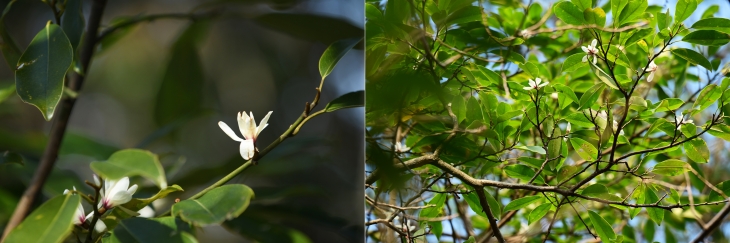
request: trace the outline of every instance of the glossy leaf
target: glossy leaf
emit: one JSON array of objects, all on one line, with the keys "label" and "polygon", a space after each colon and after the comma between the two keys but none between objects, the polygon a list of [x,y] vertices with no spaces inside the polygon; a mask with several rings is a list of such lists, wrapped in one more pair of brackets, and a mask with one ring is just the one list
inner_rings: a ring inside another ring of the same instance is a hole
[{"label": "glossy leaf", "polygon": [[580,157],[588,161],[593,161],[597,160],[597,156],[598,150],[593,145],[586,141],[579,138],[570,138],[570,141],[573,147]]},{"label": "glossy leaf", "polygon": [[551,203],[544,203],[531,211],[528,217],[528,224],[533,224],[531,223],[536,222],[543,218],[549,211],[552,205]]},{"label": "glossy leaf", "polygon": [[66,3],[64,12],[61,19],[61,25],[72,46],[75,51],[81,40],[82,35],[84,31],[85,25],[85,21],[82,8],[82,0],[68,0]]},{"label": "glossy leaf", "polygon": [[568,24],[577,25],[581,25],[585,22],[583,14],[583,11],[579,9],[576,5],[569,1],[563,1],[558,3],[554,6],[553,10],[555,14],[559,19]]},{"label": "glossy leaf", "polygon": [[514,200],[505,206],[504,210],[505,212],[507,211],[518,210],[527,206],[542,199],[542,196],[529,196],[527,197],[522,197]]},{"label": "glossy leaf", "polygon": [[421,211],[419,215],[420,217],[429,218],[434,218],[440,215],[447,198],[447,194],[437,194],[425,205],[431,205],[431,207],[426,208],[422,210]]},{"label": "glossy leaf", "polygon": [[678,23],[682,22],[688,18],[696,9],[698,4],[696,0],[678,0],[676,5],[675,12],[674,17],[675,15],[675,21]]},{"label": "glossy leaf", "polygon": [[707,69],[708,70],[714,70],[710,62],[704,56],[693,50],[684,48],[676,48],[678,49],[673,49],[671,50],[672,54],[674,54],[686,60],[695,65],[699,65]]},{"label": "glossy leaf", "polygon": [[133,198],[128,202],[122,205],[123,207],[133,211],[137,211],[143,208],[158,199],[163,198],[170,194],[174,192],[183,191],[183,189],[179,186],[174,184],[170,186],[160,190],[160,191],[151,197],[142,199],[140,198]]},{"label": "glossy leaf", "polygon": [[332,72],[339,61],[344,55],[358,43],[363,39],[361,38],[351,38],[334,42],[325,50],[321,57],[319,61],[319,72],[323,79],[329,75]]},{"label": "glossy leaf", "polygon": [[328,103],[324,109],[327,112],[332,112],[341,109],[359,107],[364,107],[364,91],[355,91],[343,95],[335,99]]},{"label": "glossy leaf", "polygon": [[126,149],[114,153],[107,161],[101,162],[92,162],[90,166],[93,171],[103,178],[108,179],[116,180],[126,177],[138,175],[151,180],[159,187],[164,190],[167,186],[167,183],[164,171],[156,155],[146,150],[134,149]]},{"label": "glossy leaf", "polygon": [[24,163],[23,159],[21,155],[17,153],[9,151],[3,151],[5,152],[0,152],[0,166],[7,165],[11,163],[12,163],[20,165],[24,165]]},{"label": "glossy leaf", "polygon": [[703,18],[693,24],[691,28],[695,29],[706,30],[713,30],[723,32],[727,34],[730,34],[730,19],[724,18]]},{"label": "glossy leaf", "polygon": [[174,216],[179,217],[184,221],[197,226],[205,226],[215,224],[219,224],[226,220],[229,220],[238,216],[245,211],[254,195],[253,190],[246,185],[238,184],[233,184],[229,185],[224,185],[209,191],[201,197],[197,199],[189,199],[180,201],[172,206],[171,213]]},{"label": "glossy leaf", "polygon": [[18,61],[15,76],[15,80],[17,92],[21,99],[25,102],[35,106],[40,110],[44,118],[48,121],[53,117],[55,109],[59,102],[63,91],[63,86],[65,75],[72,63],[73,53],[71,45],[68,39],[59,26],[49,22],[43,30],[42,30],[34,37],[29,46]]},{"label": "glossy leaf", "polygon": [[582,58],[586,56],[586,54],[584,53],[576,53],[566,58],[562,65],[562,72],[572,72],[584,67],[588,66],[588,62],[582,62]]},{"label": "glossy leaf", "polygon": [[588,8],[589,9],[585,9],[583,13],[586,24],[592,24],[597,26],[602,27],[605,25],[606,18],[606,14],[604,10],[601,8],[596,8],[592,9]]},{"label": "glossy leaf", "polygon": [[[730,180],[726,181],[723,181],[714,186],[717,188],[725,194],[725,196],[730,196]],[[708,201],[713,202],[722,201],[720,200],[725,200],[724,196],[723,196],[715,191],[714,190],[710,190],[710,195],[709,193]]]},{"label": "glossy leaf", "polygon": [[710,153],[705,141],[700,138],[696,138],[682,144],[684,148],[686,154],[688,158],[697,163],[706,163],[709,161]]},{"label": "glossy leaf", "polygon": [[[661,221],[662,222],[664,217],[664,213],[663,209],[658,208],[654,207],[647,207],[646,209],[650,219],[656,223],[657,225],[661,225]],[[652,188],[646,188],[645,192],[646,198],[645,204],[652,204],[656,203],[660,200]]]},{"label": "glossy leaf", "polygon": [[16,1],[9,1],[5,7],[0,18],[0,52],[2,52],[4,58],[11,70],[15,70],[19,59],[22,53],[20,49],[9,34],[6,29],[5,20],[7,13],[11,10],[12,6]]},{"label": "glossy leaf", "polygon": [[698,107],[697,111],[701,111],[712,105],[718,99],[722,96],[722,89],[715,84],[711,84],[703,88],[695,102],[695,106]]},{"label": "glossy leaf", "polygon": [[119,224],[114,229],[112,233],[102,238],[102,242],[127,243],[138,243],[169,242],[188,243],[191,242],[183,237],[183,231],[179,231],[175,228],[169,226],[155,219],[150,219],[139,217],[134,217],[119,221]]},{"label": "glossy leaf", "polygon": [[174,43],[170,52],[170,58],[167,64],[161,85],[157,93],[157,101],[155,107],[155,119],[159,125],[167,125],[183,117],[192,116],[200,112],[203,101],[203,86],[205,78],[201,61],[197,51],[210,26],[209,21],[195,21],[187,27]]},{"label": "glossy leaf", "polygon": [[601,93],[605,87],[604,85],[600,84],[596,84],[589,89],[581,96],[579,104],[579,109],[584,109],[588,108],[596,102],[600,96]]},{"label": "glossy leaf", "polygon": [[601,184],[594,184],[585,188],[580,194],[582,195],[595,197],[596,196],[602,195],[608,193],[609,193],[608,189],[605,185]]},{"label": "glossy leaf", "polygon": [[605,242],[609,242],[616,238],[616,234],[610,224],[602,217],[597,213],[589,209],[589,217],[595,231],[601,239],[601,240]]},{"label": "glossy leaf", "polygon": [[686,162],[680,160],[674,159],[670,159],[658,163],[655,165],[652,171],[654,173],[669,176],[674,176],[682,174],[687,171],[688,165]]},{"label": "glossy leaf", "polygon": [[730,40],[730,34],[725,33],[714,30],[698,30],[693,32],[692,32],[685,36],[682,41],[688,42],[694,44],[709,46],[721,46],[727,44]]},{"label": "glossy leaf", "polygon": [[630,0],[626,5],[621,11],[618,18],[620,24],[628,23],[633,21],[637,18],[643,14],[648,6],[647,0]]},{"label": "glossy leaf", "polygon": [[47,201],[37,208],[16,227],[8,235],[4,242],[62,242],[67,236],[71,234],[73,227],[73,218],[82,198],[78,195],[68,194],[55,197]]},{"label": "glossy leaf", "polygon": [[[504,170],[506,174],[510,177],[519,179],[525,182],[529,181],[535,174],[535,171],[528,167],[528,166],[520,164],[516,164],[514,165],[510,165],[505,167]],[[538,176],[535,181],[535,183],[540,184],[544,183],[542,178]]]}]

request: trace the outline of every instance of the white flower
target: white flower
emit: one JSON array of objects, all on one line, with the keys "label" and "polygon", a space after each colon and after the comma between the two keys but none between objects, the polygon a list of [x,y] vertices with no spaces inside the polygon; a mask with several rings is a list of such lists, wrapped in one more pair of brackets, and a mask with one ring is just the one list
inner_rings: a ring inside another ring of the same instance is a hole
[{"label": "white flower", "polygon": [[653,80],[655,72],[658,68],[656,64],[655,64],[653,60],[645,70],[645,72],[649,72],[649,74],[647,78],[647,82],[651,82]]},{"label": "white flower", "polygon": [[524,39],[528,39],[530,38],[535,34],[532,31],[525,29],[520,31],[520,37],[521,35]]},{"label": "white flower", "polygon": [[693,125],[693,120],[684,120],[684,116],[681,116],[679,122],[678,130],[679,128],[680,130],[683,124],[688,124],[692,123]]},{"label": "white flower", "polygon": [[108,209],[128,202],[132,199],[132,195],[136,192],[138,186],[135,184],[128,188],[129,184],[129,177],[125,177],[117,181],[104,179],[104,186],[100,192],[102,197],[98,207]]},{"label": "white flower", "polygon": [[395,148],[396,152],[406,152],[410,150],[410,147],[408,147],[404,145],[399,141],[397,141],[395,145]]},{"label": "white flower", "polygon": [[557,92],[553,92],[550,97],[553,99],[558,99],[559,97]]},{"label": "white flower", "polygon": [[243,113],[239,112],[237,118],[239,129],[244,139],[238,137],[232,129],[228,125],[221,121],[218,124],[225,133],[235,141],[241,142],[240,149],[241,156],[246,160],[252,159],[256,151],[255,142],[260,132],[268,125],[267,122],[272,112],[271,110],[261,121],[261,122],[257,128],[252,111],[248,116],[244,111]]},{"label": "white flower", "polygon": [[[73,218],[73,223],[76,225],[82,225],[85,221],[86,218],[85,217],[84,209],[82,203],[79,203],[77,209]],[[70,191],[67,189],[65,189],[63,193],[63,195],[65,195],[72,191]],[[73,193],[77,192],[76,191],[76,189],[74,185],[73,187]]]},{"label": "white flower", "polygon": [[[97,219],[96,223],[94,227],[95,231],[100,232],[101,232],[105,231],[107,227],[106,226],[104,222],[100,219]],[[93,220],[94,212],[92,211],[85,217],[85,221],[91,222]]]},{"label": "white flower", "polygon": [[531,79],[529,79],[528,83],[530,84],[526,87],[523,87],[524,91],[525,90],[539,89],[547,85],[550,82],[547,82],[547,81],[543,83],[540,78],[536,78],[534,81]]},{"label": "white flower", "polygon": [[593,57],[593,62],[594,66],[597,62],[597,58],[596,56],[598,53],[598,49],[596,48],[597,42],[597,41],[598,40],[594,39],[589,46],[582,46],[581,48],[586,54],[582,60],[582,62],[587,62],[589,59],[589,57]]},{"label": "white flower", "polygon": [[155,216],[155,211],[149,206],[145,206],[145,207],[138,211],[136,212],[140,214],[139,217],[147,218],[151,218]]},{"label": "white flower", "polygon": [[571,123],[568,123],[566,129],[566,133],[564,138],[564,142],[565,140],[567,143],[568,138],[567,135],[569,135],[571,130]]},{"label": "white flower", "polygon": [[[599,111],[596,118],[596,122],[601,130],[603,130],[606,128],[608,116],[606,112],[607,111]],[[615,120],[613,120],[612,123],[612,127],[614,131],[617,130],[618,130],[618,122]],[[622,129],[619,134],[622,135],[624,135],[624,131]]]}]

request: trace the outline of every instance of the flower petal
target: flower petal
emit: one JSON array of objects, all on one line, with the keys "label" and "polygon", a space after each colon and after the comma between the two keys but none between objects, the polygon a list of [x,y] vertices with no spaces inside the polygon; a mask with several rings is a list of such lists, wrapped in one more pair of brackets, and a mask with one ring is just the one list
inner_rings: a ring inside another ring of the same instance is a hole
[{"label": "flower petal", "polygon": [[597,39],[593,39],[591,43],[591,47],[595,48],[597,44]]},{"label": "flower petal", "polygon": [[584,52],[588,53],[589,51],[589,49],[585,46],[581,46],[581,48]]},{"label": "flower petal", "polygon": [[256,138],[262,130],[268,126],[267,121],[268,123],[269,118],[273,111],[269,111],[265,117],[261,120],[258,127],[256,131]]},{"label": "flower petal", "polygon": [[587,55],[583,57],[582,62],[587,62],[588,60],[588,55]]},{"label": "flower petal", "polygon": [[151,218],[155,216],[155,212],[150,206],[146,206],[137,212],[140,214],[139,217],[147,218]]},{"label": "flower petal", "polygon": [[534,88],[532,87],[523,87],[524,90],[531,90]]},{"label": "flower petal", "polygon": [[252,121],[253,122],[254,122],[251,117],[250,118],[246,112],[241,112],[243,113],[239,113],[238,119],[239,129],[244,139],[250,139],[254,138],[252,137],[255,131],[250,129]]},{"label": "flower petal", "polygon": [[652,82],[653,78],[654,78],[654,74],[656,73],[652,72],[651,72],[647,78],[647,82]]},{"label": "flower petal", "polygon": [[118,206],[128,202],[132,199],[132,194],[126,191],[121,191],[112,195],[109,199],[109,203],[112,207],[114,206]]},{"label": "flower petal", "polygon": [[241,141],[244,139],[239,138],[231,128],[225,123],[221,121],[219,121],[218,125],[227,135],[235,141]]},{"label": "flower petal", "polygon": [[253,140],[245,140],[241,142],[240,147],[240,153],[241,155],[244,160],[249,160],[254,156],[255,148]]},{"label": "flower petal", "polygon": [[594,57],[593,60],[593,64],[596,65],[597,61],[597,57]]}]

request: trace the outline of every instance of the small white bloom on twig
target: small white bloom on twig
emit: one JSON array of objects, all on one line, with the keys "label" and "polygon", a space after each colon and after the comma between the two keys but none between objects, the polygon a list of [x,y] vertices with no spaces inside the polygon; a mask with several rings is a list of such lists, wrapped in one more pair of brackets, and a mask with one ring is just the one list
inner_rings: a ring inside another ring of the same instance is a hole
[{"label": "small white bloom on twig", "polygon": [[532,89],[538,90],[543,87],[547,85],[550,82],[541,82],[543,81],[539,78],[537,78],[533,81],[532,79],[529,79],[527,87],[523,87],[524,90],[534,90]]},{"label": "small white bloom on twig", "polygon": [[655,73],[658,69],[658,67],[653,60],[645,70],[645,72],[649,72],[649,74],[647,78],[647,82],[652,82]]},{"label": "small white bloom on twig", "polygon": [[395,145],[395,151],[400,153],[409,151],[411,148],[404,145],[399,141],[397,141]]},{"label": "small white bloom on twig", "polygon": [[681,129],[682,125],[687,124],[691,124],[689,123],[693,124],[693,120],[687,119],[689,120],[685,120],[683,115],[682,117],[681,115],[679,122],[678,128],[677,128],[678,130]]},{"label": "small white bloom on twig", "polygon": [[239,112],[237,118],[239,129],[244,139],[238,137],[232,129],[228,125],[221,121],[218,124],[221,129],[231,138],[235,141],[241,142],[240,147],[240,153],[243,159],[248,160],[252,159],[256,150],[255,143],[257,138],[261,131],[268,126],[267,122],[272,112],[271,110],[261,121],[257,128],[252,111],[249,115],[244,112]]},{"label": "small white bloom on twig", "polygon": [[553,92],[550,97],[553,99],[558,99],[559,97],[557,92]]},{"label": "small white bloom on twig", "polygon": [[125,177],[118,180],[112,180],[104,179],[104,186],[100,192],[102,198],[99,204],[99,208],[111,209],[112,207],[120,205],[128,202],[132,199],[132,195],[136,192],[138,186],[136,184],[129,187],[129,177]]},{"label": "small white bloom on twig", "polygon": [[587,46],[582,46],[581,48],[586,54],[587,55],[583,57],[582,62],[586,62],[590,60],[589,59],[591,56],[593,59],[592,63],[595,65],[597,63],[597,59],[598,49],[596,48],[597,42],[597,41],[595,38],[593,41],[592,39],[591,45]]},{"label": "small white bloom on twig", "polygon": [[155,211],[149,206],[145,206],[145,207],[138,211],[136,212],[140,214],[139,217],[147,218],[151,218],[155,216]]}]

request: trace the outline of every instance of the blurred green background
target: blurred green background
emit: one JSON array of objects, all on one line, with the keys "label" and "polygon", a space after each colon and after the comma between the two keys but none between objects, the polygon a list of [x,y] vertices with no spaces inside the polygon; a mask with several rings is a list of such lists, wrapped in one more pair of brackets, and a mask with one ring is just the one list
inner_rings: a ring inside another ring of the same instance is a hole
[{"label": "blurred green background", "polygon": [[[91,193],[83,181],[91,179],[90,162],[106,160],[110,154],[119,149],[138,147],[157,153],[165,168],[169,184],[181,185],[186,192],[172,195],[155,203],[158,213],[167,210],[175,198],[186,198],[214,182],[244,162],[238,151],[238,143],[226,136],[216,124],[219,120],[235,127],[236,112],[252,110],[258,122],[269,111],[273,111],[267,128],[260,135],[256,145],[261,149],[278,137],[301,114],[305,102],[312,100],[320,80],[317,64],[320,56],[329,43],[338,39],[362,35],[364,22],[362,1],[279,0],[177,1],[165,0],[141,1],[109,1],[101,23],[103,27],[124,18],[159,13],[210,13],[214,18],[207,24],[200,20],[194,49],[173,49],[173,45],[192,22],[187,19],[161,19],[136,25],[117,32],[105,40],[97,51],[71,117],[58,162],[35,206],[73,186]],[[220,226],[202,228],[196,232],[200,242],[292,242],[306,238],[313,242],[362,242],[364,224],[362,199],[363,140],[363,108],[340,110],[315,118],[305,125],[300,134],[287,140],[254,166],[231,182],[247,184],[255,190],[256,197],[243,215]],[[0,229],[4,227],[32,175],[43,150],[52,122],[46,122],[36,108],[23,102],[14,94],[0,103],[0,151],[20,152],[26,164],[0,167]],[[21,49],[25,49],[33,37],[53,18],[49,7],[40,1],[20,0],[14,4],[6,19],[7,29]],[[357,47],[343,58],[325,83],[319,108],[342,94],[364,89],[363,51]],[[4,62],[0,67],[0,90],[14,84],[14,75]],[[150,181],[132,178],[141,188],[134,197],[148,196],[157,191]],[[83,10],[88,20],[90,1],[84,1]],[[2,0],[0,9],[10,1]]]}]

